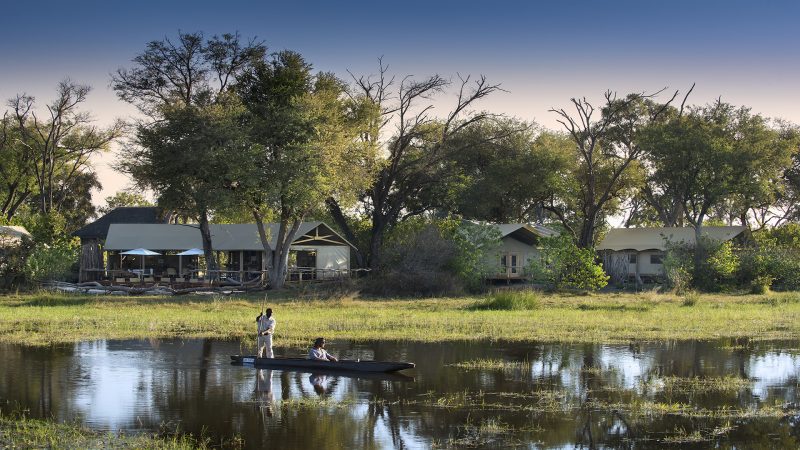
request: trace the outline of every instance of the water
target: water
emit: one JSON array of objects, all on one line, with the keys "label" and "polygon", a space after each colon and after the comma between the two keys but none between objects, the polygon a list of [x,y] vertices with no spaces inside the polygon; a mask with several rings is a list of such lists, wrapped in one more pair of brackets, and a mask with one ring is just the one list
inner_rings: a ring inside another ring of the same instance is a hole
[{"label": "water", "polygon": [[[412,361],[418,365],[404,377],[355,377],[298,371],[261,370],[229,365],[229,354],[241,353],[239,343],[208,340],[88,341],[71,346],[42,349],[0,344],[0,408],[6,411],[25,407],[31,416],[81,422],[93,429],[129,433],[179,430],[207,436],[217,443],[240,437],[248,448],[417,448],[469,446],[479,448],[654,448],[673,441],[698,448],[800,448],[800,418],[797,414],[800,367],[800,342],[755,343],[731,341],[658,343],[633,345],[461,343],[433,344],[403,343],[352,343],[333,340],[327,348],[343,358]],[[668,388],[673,377],[738,380],[732,387]],[[451,365],[479,359],[501,360],[519,363],[506,369],[465,370]],[[276,356],[298,356],[303,350],[276,348]]]}]

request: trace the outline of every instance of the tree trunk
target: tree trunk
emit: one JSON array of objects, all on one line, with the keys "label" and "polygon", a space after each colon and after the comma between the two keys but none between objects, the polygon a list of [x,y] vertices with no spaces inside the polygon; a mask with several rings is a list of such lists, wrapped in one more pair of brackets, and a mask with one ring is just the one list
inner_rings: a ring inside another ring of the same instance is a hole
[{"label": "tree trunk", "polygon": [[699,218],[694,226],[695,234],[695,242],[694,261],[693,276],[695,280],[700,279],[701,271],[703,268],[703,263],[705,256],[705,248],[701,242],[702,234],[702,229],[703,219]]},{"label": "tree trunk", "polygon": [[199,226],[201,233],[203,248],[206,261],[206,269],[208,274],[212,279],[216,279],[219,276],[217,272],[218,268],[217,262],[212,247],[212,241],[208,219],[208,215],[207,210],[204,209],[200,216]]},{"label": "tree trunk", "polygon": [[[253,207],[252,213],[256,222],[257,228],[264,252],[264,257],[268,263],[267,271],[269,271],[272,266],[272,254],[273,254],[271,246],[269,242],[269,236],[267,236],[266,230],[264,225],[263,218],[259,210]],[[262,277],[262,282],[265,281]],[[269,274],[268,276],[267,282],[269,279]]]},{"label": "tree trunk", "polygon": [[288,261],[291,245],[302,221],[296,220],[291,224],[291,228],[287,230],[289,225],[288,220],[282,219],[279,227],[278,238],[276,243],[276,247],[272,253],[272,264],[269,270],[270,289],[281,289],[284,285],[286,280]]},{"label": "tree trunk", "polygon": [[385,218],[376,214],[373,214],[373,224],[370,235],[370,251],[368,259],[368,266],[374,270],[379,269],[381,263],[383,246],[384,235],[386,228],[386,223]]},{"label": "tree trunk", "polygon": [[590,249],[594,248],[594,233],[597,213],[594,211],[590,211],[584,219],[581,225],[580,236],[579,235],[578,246],[581,248],[586,248]]}]

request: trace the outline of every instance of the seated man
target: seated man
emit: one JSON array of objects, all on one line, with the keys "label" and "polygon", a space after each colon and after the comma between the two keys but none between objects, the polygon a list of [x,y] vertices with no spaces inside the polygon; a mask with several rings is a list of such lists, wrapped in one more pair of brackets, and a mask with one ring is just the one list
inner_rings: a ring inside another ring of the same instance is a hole
[{"label": "seated man", "polygon": [[336,362],[338,359],[331,355],[324,349],[325,343],[325,338],[320,337],[315,340],[313,347],[309,351],[308,359],[312,360],[329,361]]}]

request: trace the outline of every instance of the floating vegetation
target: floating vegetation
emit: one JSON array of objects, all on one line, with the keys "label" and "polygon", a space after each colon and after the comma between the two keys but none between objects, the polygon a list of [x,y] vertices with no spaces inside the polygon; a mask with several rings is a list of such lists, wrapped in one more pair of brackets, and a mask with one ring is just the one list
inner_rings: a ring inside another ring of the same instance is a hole
[{"label": "floating vegetation", "polygon": [[495,359],[474,359],[476,360],[465,361],[448,365],[450,366],[465,370],[493,370],[512,371],[529,370],[530,366],[530,362],[526,361],[510,361]]},{"label": "floating vegetation", "polygon": [[707,442],[711,441],[716,438],[727,434],[735,428],[727,424],[724,426],[716,427],[710,430],[695,430],[691,432],[687,432],[684,428],[678,428],[675,430],[675,434],[665,437],[662,441],[663,443],[672,444],[683,444]]},{"label": "floating vegetation", "polygon": [[691,393],[722,392],[734,392],[752,387],[752,381],[748,379],[731,376],[719,377],[709,377],[705,378],[695,377],[690,378],[670,376],[657,379],[664,391],[673,391]]}]

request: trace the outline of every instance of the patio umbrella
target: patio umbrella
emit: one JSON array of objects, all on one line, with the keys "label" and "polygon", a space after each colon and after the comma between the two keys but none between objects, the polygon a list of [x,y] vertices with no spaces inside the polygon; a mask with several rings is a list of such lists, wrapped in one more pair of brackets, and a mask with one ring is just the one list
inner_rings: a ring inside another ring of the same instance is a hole
[{"label": "patio umbrella", "polygon": [[160,255],[162,254],[147,249],[141,248],[130,250],[119,253],[122,255],[135,255],[142,256],[142,275],[144,275],[145,263],[145,256],[151,256]]},{"label": "patio umbrella", "polygon": [[191,256],[204,255],[204,251],[201,249],[196,248],[192,248],[184,251],[180,253],[178,253],[179,259],[179,267],[178,272],[182,277],[182,256]]}]

